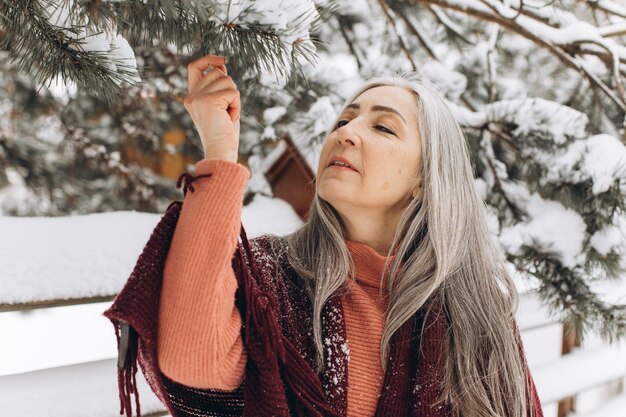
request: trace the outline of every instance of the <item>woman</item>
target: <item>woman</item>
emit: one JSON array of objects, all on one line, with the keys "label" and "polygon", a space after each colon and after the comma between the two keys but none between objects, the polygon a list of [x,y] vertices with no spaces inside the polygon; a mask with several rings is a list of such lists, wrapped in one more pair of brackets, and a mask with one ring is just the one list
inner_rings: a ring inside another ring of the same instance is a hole
[{"label": "woman", "polygon": [[[325,140],[317,168],[316,191],[305,226],[286,237],[266,236],[248,241],[241,227],[242,246],[237,244],[242,196],[250,171],[237,163],[240,102],[236,86],[227,74],[223,58],[209,55],[189,64],[189,94],[184,103],[200,135],[206,157],[196,165],[196,177],[185,174],[185,202],[175,223],[164,267],[157,319],[144,327],[129,314],[121,314],[132,278],[106,314],[115,324],[128,323],[145,345],[155,344],[150,327],[158,334],[158,354],[148,346],[143,352],[145,374],[158,396],[163,387],[170,396],[159,396],[175,415],[303,415],[385,416],[542,416],[541,408],[525,359],[514,315],[517,304],[517,291],[506,270],[503,254],[487,228],[484,203],[476,193],[465,137],[442,98],[429,86],[407,78],[376,78],[365,83],[346,103]],[[156,276],[159,267],[145,260],[139,263],[153,270],[135,275]],[[125,346],[120,346],[120,361],[126,360]],[[127,397],[121,408],[130,408]],[[119,379],[128,381],[128,372]]]}]

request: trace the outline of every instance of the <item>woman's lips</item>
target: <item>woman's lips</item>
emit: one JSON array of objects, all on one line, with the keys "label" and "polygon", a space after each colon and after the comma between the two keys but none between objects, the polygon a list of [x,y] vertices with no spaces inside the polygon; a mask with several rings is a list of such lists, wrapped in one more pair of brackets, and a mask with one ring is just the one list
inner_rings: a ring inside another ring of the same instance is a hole
[{"label": "woman's lips", "polygon": [[329,168],[336,168],[353,172],[357,172],[356,171],[348,167],[343,166],[339,165],[330,165]]}]

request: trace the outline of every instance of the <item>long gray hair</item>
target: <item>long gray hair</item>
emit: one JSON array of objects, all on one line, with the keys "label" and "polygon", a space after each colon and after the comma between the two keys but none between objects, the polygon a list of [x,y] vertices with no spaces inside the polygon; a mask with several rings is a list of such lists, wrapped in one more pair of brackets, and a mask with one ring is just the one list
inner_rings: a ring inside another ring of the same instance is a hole
[{"label": "long gray hair", "polygon": [[[475,189],[469,151],[464,134],[445,101],[435,87],[421,81],[415,75],[398,75],[372,78],[366,82],[344,103],[344,108],[366,90],[379,86],[398,86],[414,92],[416,99],[422,160],[415,172],[422,184],[417,195],[407,206],[400,220],[388,253],[396,256],[387,259],[381,284],[387,286],[389,296],[384,329],[380,347],[381,361],[386,371],[390,340],[395,332],[413,315],[423,307],[429,312],[433,300],[438,300],[445,313],[448,324],[445,370],[440,401],[450,401],[454,416],[526,417],[532,403],[529,382],[519,349],[514,315],[518,302],[517,290],[505,267],[505,257],[501,248],[488,229],[486,218],[486,205]],[[302,278],[313,309],[313,335],[316,351],[316,366],[318,371],[323,368],[322,310],[329,297],[344,292],[346,280],[354,280],[354,263],[345,242],[343,222],[336,210],[316,193],[305,224],[298,230],[284,238],[288,263]]]}]

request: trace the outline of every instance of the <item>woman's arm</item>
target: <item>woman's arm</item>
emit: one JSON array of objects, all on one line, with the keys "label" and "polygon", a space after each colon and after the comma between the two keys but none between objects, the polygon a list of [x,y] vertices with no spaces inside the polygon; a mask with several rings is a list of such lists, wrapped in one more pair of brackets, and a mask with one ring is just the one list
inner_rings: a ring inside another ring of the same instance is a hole
[{"label": "woman's arm", "polygon": [[240,386],[243,380],[246,358],[241,336],[241,318],[234,301],[237,283],[231,264],[240,231],[244,189],[251,172],[242,165],[220,159],[203,159],[196,164],[196,175],[211,173],[210,177],[198,178],[193,182],[194,192],[187,192],[164,267],[158,322],[158,361],[160,369],[166,376],[179,383],[193,387],[232,390]]}]

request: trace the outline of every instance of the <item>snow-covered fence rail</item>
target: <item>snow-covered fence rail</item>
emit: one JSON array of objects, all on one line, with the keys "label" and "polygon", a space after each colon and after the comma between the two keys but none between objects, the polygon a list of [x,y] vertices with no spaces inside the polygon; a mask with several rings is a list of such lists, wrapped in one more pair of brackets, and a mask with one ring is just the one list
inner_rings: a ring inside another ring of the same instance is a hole
[{"label": "snow-covered fence rail", "polygon": [[[581,346],[576,345],[563,324],[555,316],[551,315],[536,293],[519,288],[521,293],[517,319],[520,329],[527,358],[542,404],[545,417],[612,417],[623,416],[626,409],[626,345],[608,345],[593,333],[587,334]],[[624,289],[614,288],[623,293]]]},{"label": "snow-covered fence rail", "polygon": [[0,240],[0,253],[2,257],[0,264],[0,305],[3,311],[35,307],[48,307],[111,300],[124,284],[151,231],[159,220],[159,214],[131,212],[111,212],[65,217],[0,217],[0,229],[2,233]]},{"label": "snow-covered fence rail", "polygon": [[[158,214],[130,212],[116,212],[53,218],[0,217],[0,257],[0,324],[0,328],[9,329],[9,337],[3,334],[3,341],[13,341],[6,352],[0,351],[3,358],[0,374],[0,414],[13,417],[38,415],[105,417],[119,416],[119,407],[114,335],[112,326],[101,314],[123,286],[150,233],[160,218]],[[143,415],[153,417],[167,415],[163,406],[152,392],[142,375],[137,377]],[[29,372],[19,372],[20,366]],[[11,366],[10,362],[22,364]]]},{"label": "snow-covered fence rail", "polygon": [[32,309],[45,308],[60,307],[65,306],[96,303],[110,301],[114,299],[115,295],[111,295],[109,296],[99,296],[70,299],[41,300],[29,302],[20,302],[16,303],[6,302],[0,302],[0,312],[21,311]]}]

